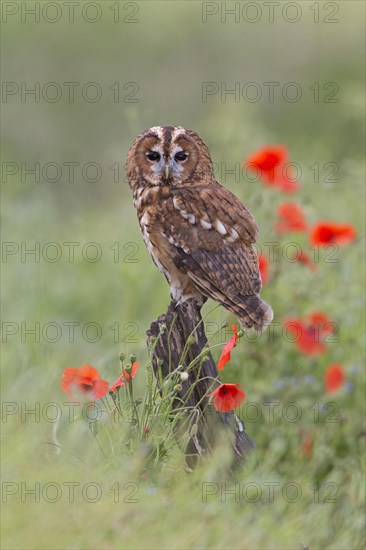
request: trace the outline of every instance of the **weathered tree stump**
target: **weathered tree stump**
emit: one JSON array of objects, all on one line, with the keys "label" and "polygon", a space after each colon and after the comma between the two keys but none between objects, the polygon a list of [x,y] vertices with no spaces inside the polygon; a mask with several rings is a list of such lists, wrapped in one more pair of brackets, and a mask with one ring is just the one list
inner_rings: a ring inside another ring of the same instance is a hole
[{"label": "weathered tree stump", "polygon": [[[195,409],[197,416],[197,432],[190,437],[188,444],[184,450],[188,466],[194,467],[200,457],[209,453],[214,446],[221,427],[231,431],[231,438],[234,455],[234,465],[239,466],[243,464],[248,453],[254,448],[254,444],[245,431],[244,424],[234,412],[222,413],[217,413],[209,402],[207,394],[211,392],[220,384],[216,365],[208,349],[204,326],[198,304],[192,299],[178,306],[176,301],[172,300],[166,313],[158,317],[151,325],[147,333],[147,341],[149,348],[153,349],[152,360],[153,369],[158,382],[162,380],[180,365],[186,368],[195,360],[194,368],[190,368],[188,380],[181,382],[182,389],[177,395],[176,403],[178,407],[183,403],[188,412]],[[161,331],[162,324],[166,326],[165,331]]]}]

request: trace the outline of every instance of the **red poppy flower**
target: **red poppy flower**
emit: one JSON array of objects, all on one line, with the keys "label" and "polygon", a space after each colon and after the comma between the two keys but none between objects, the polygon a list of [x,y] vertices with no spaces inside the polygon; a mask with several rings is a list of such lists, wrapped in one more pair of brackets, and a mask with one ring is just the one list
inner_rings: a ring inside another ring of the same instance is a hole
[{"label": "red poppy flower", "polygon": [[294,336],[294,342],[300,352],[306,355],[313,356],[319,355],[325,352],[327,348],[326,344],[324,342],[325,336],[333,332],[333,325],[327,316],[321,312],[315,312],[307,317],[287,320],[285,324],[286,331]]},{"label": "red poppy flower", "polygon": [[208,395],[213,397],[213,402],[216,412],[227,412],[233,410],[239,406],[244,400],[246,395],[244,391],[239,388],[240,384],[220,384],[213,392]]},{"label": "red poppy flower", "polygon": [[116,392],[119,387],[125,386],[126,383],[130,383],[131,381],[134,377],[136,373],[139,366],[139,362],[135,362],[132,364],[132,368],[131,373],[126,372],[124,368],[121,375],[112,385],[109,389],[109,392],[112,393]]},{"label": "red poppy flower", "polygon": [[295,202],[287,202],[279,205],[277,209],[279,216],[279,220],[275,226],[277,231],[281,233],[292,232],[302,232],[307,230],[307,225],[303,211],[299,204]]},{"label": "red poppy flower", "polygon": [[329,366],[325,372],[324,381],[325,389],[327,393],[332,393],[337,391],[343,384],[345,379],[344,370],[342,366],[338,364],[334,364]]},{"label": "red poppy flower", "polygon": [[288,155],[286,146],[281,145],[275,146],[270,146],[259,149],[250,155],[246,161],[246,165],[255,167],[268,177],[274,173],[275,169],[279,166],[283,165],[287,160]]},{"label": "red poppy flower", "polygon": [[308,319],[312,325],[320,325],[321,329],[327,333],[332,332],[332,328],[326,325],[330,325],[331,321],[328,316],[324,313],[319,311],[314,311],[313,313],[309,314]]},{"label": "red poppy flower", "polygon": [[347,244],[355,240],[356,236],[355,228],[350,224],[340,224],[332,222],[320,222],[311,229],[310,240],[312,244],[317,244],[321,246],[325,246],[330,243],[341,245]]},{"label": "red poppy flower", "polygon": [[231,357],[231,353],[232,349],[236,346],[236,343],[238,339],[238,335],[236,326],[232,324],[232,329],[234,332],[234,334],[230,340],[226,343],[224,347],[218,363],[217,368],[220,371],[224,368],[225,364],[230,361]]},{"label": "red poppy flower", "polygon": [[295,254],[292,259],[293,260],[298,262],[310,268],[311,271],[315,271],[317,267],[316,264],[305,251],[301,250],[301,251],[295,253]]},{"label": "red poppy flower", "polygon": [[78,368],[65,368],[61,380],[61,388],[68,395],[70,399],[74,400],[73,389],[88,396],[90,399],[95,400],[100,398],[106,395],[108,386],[108,382],[101,379],[97,370],[93,367],[89,365],[85,365]]},{"label": "red poppy flower", "polygon": [[293,176],[293,171],[291,166],[286,166],[288,154],[286,147],[279,145],[261,148],[248,157],[244,164],[249,169],[259,174],[266,185],[276,188],[284,192],[292,192],[297,190],[299,185]]},{"label": "red poppy flower", "polygon": [[262,282],[262,284],[266,284],[268,280],[269,276],[269,262],[268,258],[264,255],[259,253],[258,258],[258,264]]},{"label": "red poppy flower", "polygon": [[326,346],[323,341],[320,340],[319,331],[312,326],[307,326],[302,324],[300,327],[300,337],[297,339],[296,344],[298,348],[302,353],[306,355],[313,356],[320,355],[326,351]]}]

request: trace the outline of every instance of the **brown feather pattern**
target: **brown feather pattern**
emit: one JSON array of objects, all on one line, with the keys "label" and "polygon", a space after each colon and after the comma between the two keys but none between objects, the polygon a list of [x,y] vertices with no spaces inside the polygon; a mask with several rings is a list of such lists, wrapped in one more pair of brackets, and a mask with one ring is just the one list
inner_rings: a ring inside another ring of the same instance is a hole
[{"label": "brown feather pattern", "polygon": [[[132,188],[143,237],[154,261],[168,280],[174,298],[181,301],[193,297],[202,302],[209,297],[216,300],[231,312],[238,316],[244,328],[253,327],[260,332],[271,322],[273,315],[272,309],[259,296],[261,285],[257,255],[253,245],[258,237],[258,228],[252,215],[240,200],[214,178],[211,159],[207,146],[194,132],[180,127],[155,127],[145,132],[135,140],[128,155],[127,172],[129,183]],[[149,151],[155,151],[161,157],[160,161],[150,162],[145,158]],[[187,154],[187,159],[181,163],[175,160],[176,151]],[[165,166],[174,173],[166,177]]]}]

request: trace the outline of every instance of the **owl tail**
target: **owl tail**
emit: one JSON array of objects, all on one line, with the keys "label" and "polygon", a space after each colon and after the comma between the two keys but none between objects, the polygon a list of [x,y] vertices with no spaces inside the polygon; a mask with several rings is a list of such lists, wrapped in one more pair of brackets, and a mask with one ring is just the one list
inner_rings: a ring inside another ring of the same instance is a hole
[{"label": "owl tail", "polygon": [[238,315],[241,324],[244,329],[254,328],[255,331],[260,332],[264,331],[271,322],[273,318],[273,311],[270,305],[265,302],[257,295],[253,295],[249,296],[237,296],[235,301],[237,308],[236,314]]}]

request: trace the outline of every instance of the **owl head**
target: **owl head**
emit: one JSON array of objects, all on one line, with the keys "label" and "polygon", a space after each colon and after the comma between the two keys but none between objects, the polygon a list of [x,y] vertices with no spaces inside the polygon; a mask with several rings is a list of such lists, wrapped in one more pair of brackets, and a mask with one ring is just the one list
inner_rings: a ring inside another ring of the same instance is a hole
[{"label": "owl head", "polygon": [[165,185],[174,186],[181,186],[205,182],[209,182],[213,175],[213,166],[208,148],[195,132],[178,126],[157,126],[145,131],[135,139],[129,151],[126,166],[129,185],[134,191],[142,185],[149,186]]}]

